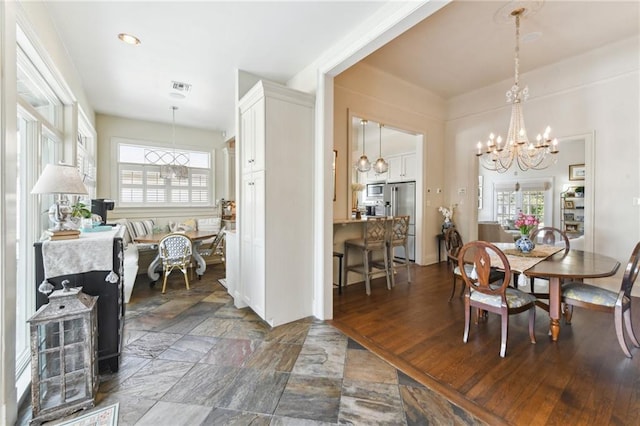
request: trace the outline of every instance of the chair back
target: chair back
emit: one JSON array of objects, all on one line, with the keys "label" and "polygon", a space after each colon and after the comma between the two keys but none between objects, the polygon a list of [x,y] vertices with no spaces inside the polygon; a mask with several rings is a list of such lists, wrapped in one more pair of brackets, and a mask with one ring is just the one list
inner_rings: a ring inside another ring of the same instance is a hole
[{"label": "chair back", "polygon": [[365,223],[364,241],[365,245],[369,246],[374,245],[381,245],[385,243],[388,231],[387,226],[387,218],[381,217],[378,218],[374,217],[369,217]]},{"label": "chair back", "polygon": [[545,227],[541,228],[537,228],[532,231],[529,238],[536,243],[538,242],[537,239],[541,238],[542,243],[548,245],[554,245],[564,243],[565,251],[565,255],[570,249],[570,242],[565,232],[564,232],[557,228],[551,227]]},{"label": "chair back", "polygon": [[192,241],[186,235],[179,233],[171,233],[161,239],[158,246],[160,257],[164,260],[184,259],[192,254]]},{"label": "chair back", "polygon": [[[469,291],[478,291],[490,295],[498,295],[502,296],[502,300],[506,305],[506,298],[505,294],[511,278],[511,274],[510,265],[504,253],[497,247],[489,242],[481,241],[473,241],[464,245],[460,250],[458,256],[458,263],[460,272]],[[490,286],[491,280],[491,255],[498,258],[501,262],[494,262],[494,266],[504,271],[504,279],[499,287],[496,285]],[[470,277],[464,266],[466,264],[472,264],[474,267]]]},{"label": "chair back", "polygon": [[626,297],[631,297],[631,292],[634,284],[639,272],[640,268],[640,241],[635,247],[630,257],[629,261],[625,270],[622,282],[621,288],[621,292],[623,292]]},{"label": "chair back", "polygon": [[212,254],[221,254],[222,252],[222,244],[224,243],[226,226],[227,225],[223,225],[219,230],[211,244],[207,249]]},{"label": "chair back", "polygon": [[394,245],[403,245],[406,240],[407,241],[409,228],[410,216],[406,215],[407,216],[396,216],[391,220],[390,239]]},{"label": "chair back", "polygon": [[453,259],[457,259],[460,250],[464,245],[461,237],[458,231],[454,228],[448,228],[445,234],[445,248],[447,253],[449,257]]}]

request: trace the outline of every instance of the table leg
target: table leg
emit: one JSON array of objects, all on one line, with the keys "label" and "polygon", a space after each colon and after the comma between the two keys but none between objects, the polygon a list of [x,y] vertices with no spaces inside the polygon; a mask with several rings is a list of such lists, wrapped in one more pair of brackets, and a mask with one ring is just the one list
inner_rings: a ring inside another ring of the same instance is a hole
[{"label": "table leg", "polygon": [[158,268],[161,264],[161,260],[159,254],[154,258],[154,259],[149,266],[147,270],[147,274],[151,281],[154,282],[158,280],[160,276],[160,275],[157,271]]},{"label": "table leg", "polygon": [[561,292],[560,277],[550,277],[549,292],[549,305],[550,327],[550,332],[552,341],[557,341],[559,336],[560,328],[561,306]]},{"label": "table leg", "polygon": [[195,271],[199,278],[200,277],[204,274],[204,273],[206,269],[206,262],[201,255],[198,250],[198,248],[201,244],[201,241],[195,241],[193,244],[192,256],[198,265]]}]

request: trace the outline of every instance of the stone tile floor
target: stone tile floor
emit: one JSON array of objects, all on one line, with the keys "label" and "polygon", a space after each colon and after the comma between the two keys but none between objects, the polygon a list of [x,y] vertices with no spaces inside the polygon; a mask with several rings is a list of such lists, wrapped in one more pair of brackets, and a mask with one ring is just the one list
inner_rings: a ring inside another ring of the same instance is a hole
[{"label": "stone tile floor", "polygon": [[[166,295],[161,295],[159,286],[149,289],[143,276],[139,276],[131,303],[127,305],[123,353],[119,372],[102,374],[96,405],[100,407],[119,402],[119,425],[316,425],[349,424],[417,425],[438,424],[482,424],[469,414],[429,389],[410,378],[323,321],[308,318],[272,329],[249,309],[235,309],[232,298],[218,282],[215,269],[200,280],[192,282],[191,290],[186,290],[180,274],[170,276]],[[28,424],[31,408],[25,403],[19,424]]]}]

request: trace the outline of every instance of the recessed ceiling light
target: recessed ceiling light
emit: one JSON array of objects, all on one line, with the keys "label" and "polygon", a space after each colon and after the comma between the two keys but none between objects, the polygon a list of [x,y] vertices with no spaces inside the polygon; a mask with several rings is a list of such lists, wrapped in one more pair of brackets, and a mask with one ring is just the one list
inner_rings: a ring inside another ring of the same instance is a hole
[{"label": "recessed ceiling light", "polygon": [[119,39],[124,42],[131,45],[140,45],[141,43],[140,39],[130,34],[125,33],[121,33],[117,35]]}]

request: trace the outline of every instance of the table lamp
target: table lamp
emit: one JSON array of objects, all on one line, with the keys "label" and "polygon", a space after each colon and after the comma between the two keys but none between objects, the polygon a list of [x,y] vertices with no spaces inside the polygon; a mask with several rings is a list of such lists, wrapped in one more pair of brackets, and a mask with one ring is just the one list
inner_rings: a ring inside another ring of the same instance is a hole
[{"label": "table lamp", "polygon": [[54,223],[54,227],[49,230],[54,232],[78,228],[68,219],[71,217],[72,209],[68,202],[66,195],[87,195],[88,192],[83,182],[78,170],[74,166],[47,164],[40,177],[30,193],[35,194],[56,194],[57,198],[55,203],[49,210],[49,219]]}]

